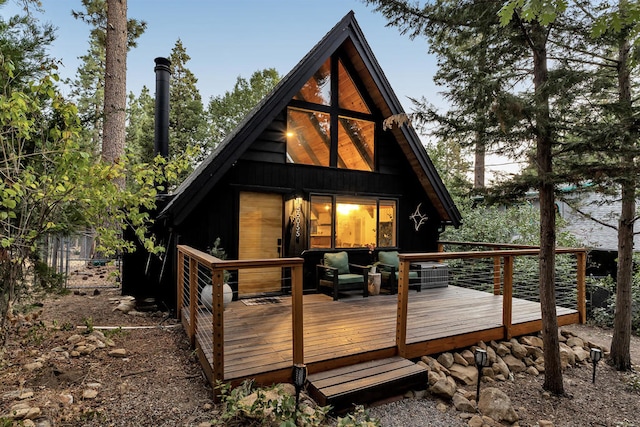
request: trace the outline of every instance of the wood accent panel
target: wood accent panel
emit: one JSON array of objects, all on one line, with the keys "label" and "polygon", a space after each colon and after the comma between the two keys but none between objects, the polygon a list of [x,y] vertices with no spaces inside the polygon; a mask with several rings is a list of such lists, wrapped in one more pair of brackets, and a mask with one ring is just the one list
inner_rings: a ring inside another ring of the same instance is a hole
[{"label": "wood accent panel", "polygon": [[[247,192],[240,192],[239,247],[239,259],[261,259],[278,258],[282,255],[278,250],[278,238],[282,248],[283,204],[282,196],[278,194]],[[238,271],[239,297],[270,292],[279,292],[282,287],[281,281],[282,277],[282,270],[278,267],[269,269],[243,269]]]}]

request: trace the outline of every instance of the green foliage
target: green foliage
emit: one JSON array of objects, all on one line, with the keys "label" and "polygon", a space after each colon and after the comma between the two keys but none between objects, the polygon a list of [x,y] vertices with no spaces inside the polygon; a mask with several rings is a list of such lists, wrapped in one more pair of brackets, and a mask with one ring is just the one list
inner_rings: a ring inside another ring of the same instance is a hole
[{"label": "green foliage", "polygon": [[281,384],[266,388],[258,388],[254,387],[253,381],[244,381],[240,386],[233,388],[228,384],[218,383],[216,389],[220,392],[223,409],[218,418],[212,421],[212,425],[227,426],[271,426],[292,427],[297,425],[313,427],[325,425],[330,407],[309,408],[302,402],[296,414],[295,397],[287,393]]},{"label": "green foliage", "polygon": [[65,280],[65,275],[61,273],[57,273],[55,268],[49,267],[46,263],[36,260],[34,264],[34,273],[35,283],[42,289],[48,292],[62,293],[66,290],[64,288]]},{"label": "green foliage", "polygon": [[28,330],[26,335],[24,339],[25,344],[30,345],[34,345],[39,346],[49,338],[51,334],[42,321],[33,324]]},{"label": "green foliage", "polygon": [[[224,248],[220,247],[221,238],[219,237],[215,239],[213,247],[207,249],[208,253],[221,260],[227,259],[227,254]],[[229,282],[231,275],[227,270],[224,270],[223,273],[225,283]]]},{"label": "green foliage", "polygon": [[[591,316],[593,322],[597,325],[607,327],[613,327],[614,323],[615,310],[616,306],[616,285],[611,277],[607,276],[599,279],[590,279],[587,284],[588,289],[596,286],[604,289],[610,292],[610,295],[606,302],[604,307],[597,307],[593,309]],[[631,329],[634,334],[640,335],[640,269],[636,267],[632,278],[631,289]],[[635,266],[639,265],[636,261]]]},{"label": "green foliage", "polygon": [[238,77],[233,89],[220,96],[214,97],[210,99],[207,112],[209,122],[208,125],[211,138],[207,146],[207,153],[211,152],[249,113],[276,85],[281,78],[274,68],[254,72],[248,80],[242,77]]},{"label": "green foliage", "polygon": [[[508,206],[492,204],[488,205],[472,198],[457,198],[456,203],[464,220],[464,225],[458,229],[447,228],[441,236],[441,240],[447,240],[469,242],[503,243],[529,245],[539,245],[540,215],[539,209],[529,202],[514,203]],[[570,232],[562,231],[563,222],[562,218],[557,218],[558,231],[557,236],[557,245],[567,247],[577,247],[581,246],[578,241]]]},{"label": "green foliage", "polygon": [[370,416],[369,412],[362,405],[358,405],[353,412],[348,414],[344,417],[338,417],[337,427],[378,427],[382,424],[378,420]]},{"label": "green foliage", "polygon": [[636,372],[632,372],[627,374],[623,380],[629,389],[637,393],[640,393],[640,373]]},{"label": "green foliage", "polygon": [[83,319],[83,324],[84,322],[86,328],[85,332],[86,334],[90,334],[94,329],[93,318],[91,317],[86,317],[84,318]]},{"label": "green foliage", "polygon": [[118,327],[114,329],[108,329],[104,331],[104,333],[105,337],[113,339],[113,338],[118,337],[126,337],[128,333],[127,331],[123,330],[121,326]]},{"label": "green foliage", "polygon": [[[158,191],[163,190],[164,180],[174,178],[181,173],[187,163],[184,159],[170,163],[159,157],[150,164],[131,164],[126,156],[117,164],[106,164],[86,149],[80,138],[80,126],[75,105],[66,101],[58,92],[56,85],[59,77],[52,71],[37,81],[32,81],[26,87],[14,86],[12,63],[0,58],[0,66],[10,78],[0,91],[0,267],[2,289],[0,304],[0,315],[3,322],[11,305],[20,295],[25,285],[25,279],[37,260],[38,246],[46,233],[70,233],[79,229],[94,228],[99,236],[97,250],[106,256],[135,250],[135,242],[122,240],[122,230],[127,227],[131,228],[141,243],[151,253],[163,252],[163,248],[156,245],[154,236],[150,236],[147,231],[152,222],[149,212],[154,209]],[[117,183],[126,173],[134,184],[130,188],[120,189]]]},{"label": "green foliage", "polygon": [[527,22],[537,20],[544,26],[551,24],[559,14],[565,11],[567,7],[567,0],[509,0],[502,8],[499,13],[501,25],[506,26],[513,19],[513,15],[517,13],[521,19]]}]

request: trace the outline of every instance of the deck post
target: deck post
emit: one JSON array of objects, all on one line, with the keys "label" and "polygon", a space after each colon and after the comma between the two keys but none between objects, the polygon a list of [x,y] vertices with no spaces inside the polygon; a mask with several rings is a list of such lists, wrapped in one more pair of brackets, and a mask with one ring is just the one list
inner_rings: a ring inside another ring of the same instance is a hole
[{"label": "deck post", "polygon": [[406,353],[407,322],[408,310],[408,290],[410,261],[403,260],[402,255],[400,255],[398,289],[396,333],[396,346],[398,350],[398,354],[402,357],[404,357]]},{"label": "deck post", "polygon": [[292,266],[291,270],[292,278],[292,300],[293,344],[293,364],[304,364],[304,346],[303,337],[304,333],[303,322],[303,291],[302,287],[303,277],[303,268],[301,264]]},{"label": "deck post", "polygon": [[182,319],[181,315],[182,311],[182,307],[184,303],[183,297],[184,293],[184,259],[185,255],[181,248],[178,248],[178,254],[177,277],[177,296],[177,319],[182,323]]},{"label": "deck post", "polygon": [[504,335],[506,340],[511,339],[512,315],[512,304],[513,284],[514,256],[504,256],[504,278],[503,301],[503,319]]},{"label": "deck post", "polygon": [[493,265],[494,287],[494,295],[500,295],[501,289],[501,260],[499,256],[494,256],[493,259]]},{"label": "deck post", "polygon": [[198,265],[198,261],[194,258],[190,256],[189,259],[189,322],[188,335],[192,349],[195,345],[195,334],[197,318],[196,317],[197,301],[198,297],[197,295],[198,281],[197,277]]},{"label": "deck post", "polygon": [[577,301],[579,317],[579,322],[583,325],[586,321],[586,251],[576,252],[577,260]]},{"label": "deck post", "polygon": [[212,294],[212,350],[213,360],[212,373],[213,379],[212,383],[214,384],[218,381],[224,381],[224,321],[223,282],[223,270],[214,266],[212,273],[212,283],[213,287]]}]

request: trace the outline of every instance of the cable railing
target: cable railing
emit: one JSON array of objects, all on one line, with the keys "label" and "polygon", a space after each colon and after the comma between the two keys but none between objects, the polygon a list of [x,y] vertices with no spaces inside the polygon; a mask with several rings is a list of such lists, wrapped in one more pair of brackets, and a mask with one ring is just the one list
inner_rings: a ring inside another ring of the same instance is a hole
[{"label": "cable railing", "polygon": [[[524,313],[527,309],[539,311],[540,294],[538,265],[539,247],[451,242],[440,242],[439,246],[441,251],[436,253],[400,254],[400,266],[398,292],[398,323],[396,341],[400,355],[407,355],[408,336],[407,331],[410,312],[409,301],[409,272],[419,266],[430,266],[446,270],[448,279],[447,285],[479,291],[501,297],[502,318],[498,326],[504,330],[504,338],[512,338],[514,317],[520,321],[527,318]],[[578,313],[578,320],[583,323],[586,319],[586,291],[585,286],[586,248],[556,248],[556,281],[555,286],[556,306]],[[514,315],[514,300],[518,304]],[[465,251],[459,251],[463,245],[467,246]],[[452,252],[447,250],[451,248],[459,250]]]},{"label": "cable railing", "polygon": [[[290,329],[291,343],[291,365],[304,363],[302,307],[302,268],[304,260],[300,258],[289,258],[246,260],[222,260],[206,253],[184,245],[178,245],[178,316],[182,323],[192,346],[196,347],[198,356],[211,384],[225,380],[224,318],[225,306],[225,293],[231,288],[224,283],[225,272],[233,272],[230,277],[236,277],[245,273],[245,277],[256,276],[260,270],[267,273],[276,269],[287,273],[282,280],[286,282],[287,288],[291,293],[291,311],[292,321]],[[236,293],[238,284],[242,281],[235,281]]]}]

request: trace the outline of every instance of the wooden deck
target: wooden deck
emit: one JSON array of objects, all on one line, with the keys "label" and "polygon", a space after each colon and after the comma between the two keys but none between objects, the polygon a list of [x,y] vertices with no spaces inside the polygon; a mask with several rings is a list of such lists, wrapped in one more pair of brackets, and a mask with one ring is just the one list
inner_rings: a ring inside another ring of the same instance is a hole
[{"label": "wooden deck", "polygon": [[[303,296],[304,362],[311,374],[357,363],[398,355],[399,351],[396,342],[398,295],[377,295],[366,298],[354,295],[334,301],[327,295],[311,294]],[[503,339],[506,334],[502,316],[502,296],[453,286],[409,292],[406,345],[400,357],[413,358],[468,346],[482,340]],[[290,297],[284,297],[281,303],[249,306],[242,301],[233,301],[224,312],[224,380],[237,383],[247,378],[255,378],[259,384],[290,380],[292,361],[292,310]],[[541,329],[540,304],[513,298],[511,336],[535,333]],[[559,325],[580,322],[577,310],[557,307]],[[211,317],[198,316],[199,334],[211,336]],[[202,348],[197,339],[199,356],[207,359],[209,365],[213,366],[212,349]]]}]

